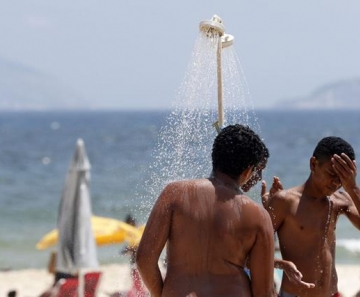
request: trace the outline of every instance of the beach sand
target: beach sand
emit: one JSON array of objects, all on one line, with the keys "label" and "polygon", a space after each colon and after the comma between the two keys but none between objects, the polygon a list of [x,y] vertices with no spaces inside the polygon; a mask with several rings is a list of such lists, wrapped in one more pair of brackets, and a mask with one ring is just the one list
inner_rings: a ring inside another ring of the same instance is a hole
[{"label": "beach sand", "polygon": [[359,290],[360,292],[360,262],[359,265],[337,265],[336,267],[338,275],[338,286],[339,292],[343,294],[344,297],[353,297]]},{"label": "beach sand", "polygon": [[[53,281],[53,275],[49,273],[44,269],[28,269],[24,270],[17,270],[0,272],[0,296],[7,296],[8,291],[12,290],[16,290],[18,293],[17,297],[34,297],[38,296],[48,288],[49,288]],[[121,291],[125,291],[130,288],[131,284],[130,271],[129,265],[124,264],[120,265],[114,265],[109,265],[101,266],[99,270],[102,271],[102,276],[97,294],[98,297],[107,297],[112,293]],[[338,287],[343,297],[353,297],[360,288],[360,263],[358,266],[354,265],[337,265],[338,279],[339,277]]]},{"label": "beach sand", "polygon": [[[26,269],[24,270],[13,270],[0,272],[0,297],[7,296],[7,293],[11,290],[17,290],[17,297],[34,297],[38,296],[51,286],[55,277],[45,269]],[[97,292],[97,297],[107,297],[111,294],[116,292],[125,291],[131,287],[130,268],[126,263],[121,265],[111,265],[101,266],[99,270],[102,274],[99,286]]]}]

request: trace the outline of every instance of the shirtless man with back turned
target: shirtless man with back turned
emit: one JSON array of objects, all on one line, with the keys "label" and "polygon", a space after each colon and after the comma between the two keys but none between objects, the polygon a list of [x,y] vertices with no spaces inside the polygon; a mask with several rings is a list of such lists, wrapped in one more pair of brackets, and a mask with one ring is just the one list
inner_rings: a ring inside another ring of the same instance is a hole
[{"label": "shirtless man with back turned", "polygon": [[[278,235],[280,248],[283,260],[275,260],[275,266],[284,269],[280,296],[287,297],[295,296],[322,297],[339,296],[337,285],[337,275],[335,267],[335,251],[336,243],[335,232],[338,216],[344,214],[356,228],[360,229],[360,190],[356,182],[357,170],[354,151],[350,144],[338,137],[324,137],[317,145],[310,160],[310,175],[303,185],[298,186],[285,190],[281,190],[282,186],[279,180],[275,177],[272,188],[273,194],[263,201],[265,208],[269,211],[273,226]],[[302,286],[290,279],[292,274],[297,272],[304,282],[312,283],[316,286]],[[278,191],[273,190],[277,187]]]},{"label": "shirtless man with back turned", "polygon": [[[260,172],[256,167],[270,155],[265,145],[250,128],[240,125],[232,125],[223,129],[215,139],[212,152],[213,174],[208,178],[179,181],[168,184],[158,198],[151,212],[138,249],[137,264],[141,275],[152,296],[175,297],[227,296],[258,297],[273,296],[273,277],[274,245],[273,230],[269,214],[264,209],[241,192],[240,187]],[[167,242],[167,272],[163,281],[158,264],[159,256]],[[251,271],[251,281],[244,270],[245,264]]]}]

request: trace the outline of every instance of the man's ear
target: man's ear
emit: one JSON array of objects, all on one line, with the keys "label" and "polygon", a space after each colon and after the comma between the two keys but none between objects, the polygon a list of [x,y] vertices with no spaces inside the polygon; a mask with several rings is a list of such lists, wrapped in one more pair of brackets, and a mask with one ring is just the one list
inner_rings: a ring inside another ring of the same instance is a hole
[{"label": "man's ear", "polygon": [[253,173],[253,170],[254,166],[252,166],[254,165],[250,166],[246,169],[244,170],[243,174],[244,178],[246,178],[245,182],[247,182],[250,178]]},{"label": "man's ear", "polygon": [[313,172],[316,166],[317,160],[313,155],[310,159],[310,168],[311,172]]}]

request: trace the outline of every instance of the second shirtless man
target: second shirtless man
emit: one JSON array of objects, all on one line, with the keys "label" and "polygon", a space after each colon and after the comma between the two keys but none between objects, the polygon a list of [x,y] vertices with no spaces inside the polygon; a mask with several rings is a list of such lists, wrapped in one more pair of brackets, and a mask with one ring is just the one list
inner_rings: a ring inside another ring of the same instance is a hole
[{"label": "second shirtless man", "polygon": [[354,151],[350,144],[338,137],[324,137],[317,145],[310,160],[310,175],[304,184],[282,191],[282,186],[278,178],[274,178],[274,182],[268,200],[263,195],[263,204],[268,211],[272,220],[274,229],[278,233],[279,244],[283,260],[275,260],[275,266],[284,270],[280,295],[282,297],[292,297],[296,296],[319,297],[339,296],[337,285],[337,276],[335,266],[335,251],[336,243],[335,232],[338,216],[344,214],[356,228],[360,229],[360,190],[356,182],[357,170]]}]

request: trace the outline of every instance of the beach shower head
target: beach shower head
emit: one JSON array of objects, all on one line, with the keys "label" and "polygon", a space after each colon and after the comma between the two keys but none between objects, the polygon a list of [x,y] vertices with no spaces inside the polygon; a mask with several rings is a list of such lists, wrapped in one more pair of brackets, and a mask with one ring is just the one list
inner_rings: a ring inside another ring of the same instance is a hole
[{"label": "beach shower head", "polygon": [[220,17],[216,15],[214,15],[211,20],[207,20],[200,22],[199,27],[200,31],[204,32],[206,33],[208,37],[212,37],[215,35],[217,35],[221,37],[224,34],[225,30],[224,26]]},{"label": "beach shower head", "polygon": [[223,34],[225,35],[221,36],[222,48],[225,48],[230,46],[233,45],[234,40],[234,36],[229,34]]}]

